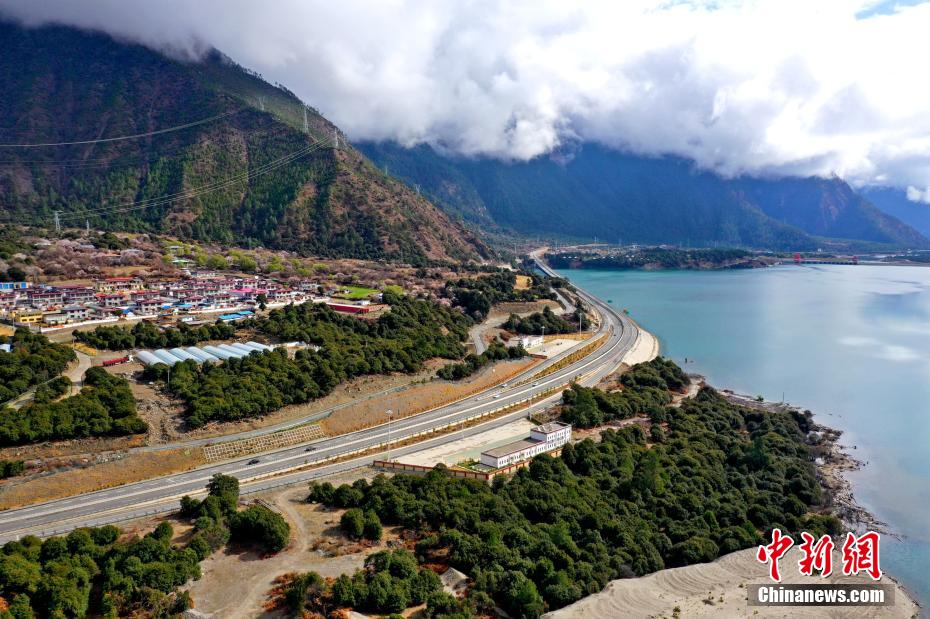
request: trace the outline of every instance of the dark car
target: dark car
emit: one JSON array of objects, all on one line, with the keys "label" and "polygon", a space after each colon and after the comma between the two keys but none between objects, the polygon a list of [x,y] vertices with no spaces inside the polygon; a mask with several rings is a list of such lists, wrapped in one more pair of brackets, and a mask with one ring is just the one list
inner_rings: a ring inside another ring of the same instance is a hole
[{"label": "dark car", "polygon": [[309,452],[317,450],[316,449],[316,447],[312,446],[310,446],[305,449],[305,452]]},{"label": "dark car", "polygon": [[253,465],[258,463],[261,461],[258,459],[252,459],[246,464],[251,465]]}]

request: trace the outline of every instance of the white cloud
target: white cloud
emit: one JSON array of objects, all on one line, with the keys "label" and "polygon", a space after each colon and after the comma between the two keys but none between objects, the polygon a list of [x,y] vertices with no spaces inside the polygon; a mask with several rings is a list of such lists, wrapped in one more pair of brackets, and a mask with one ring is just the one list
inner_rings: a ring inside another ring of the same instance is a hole
[{"label": "white cloud", "polygon": [[930,187],[923,191],[913,186],[907,186],[906,193],[907,199],[913,202],[921,202],[930,204]]},{"label": "white cloud", "polygon": [[524,159],[546,153],[577,140],[592,140],[646,154],[673,153],[723,173],[839,174],[852,182],[930,187],[930,91],[922,74],[930,51],[930,4],[907,6],[852,0],[786,0],[661,2],[596,0],[570,4],[560,0],[405,0],[361,1],[287,0],[259,3],[249,0],[100,0],[90,3],[67,0],[0,0],[6,12],[33,24],[56,21],[102,30],[194,55],[205,44],[216,46],[242,64],[286,85],[342,127],[354,139],[395,139],[407,144],[426,142],[462,153]]}]

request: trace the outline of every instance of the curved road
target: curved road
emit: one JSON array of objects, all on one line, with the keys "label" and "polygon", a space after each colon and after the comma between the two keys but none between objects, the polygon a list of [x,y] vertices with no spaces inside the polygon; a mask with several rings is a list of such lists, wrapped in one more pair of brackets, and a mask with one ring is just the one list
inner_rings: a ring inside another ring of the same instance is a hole
[{"label": "curved road", "polygon": [[[598,334],[609,334],[604,343],[584,358],[541,378],[531,379],[544,369],[562,360],[562,354],[534,367],[510,382],[446,406],[382,425],[257,456],[250,456],[185,472],[124,485],[0,513],[0,543],[29,534],[48,536],[63,533],[82,526],[92,526],[128,520],[176,509],[181,495],[204,495],[206,482],[217,472],[239,477],[243,494],[297,483],[369,465],[377,458],[391,458],[487,431],[550,405],[561,397],[560,389],[574,379],[583,384],[594,384],[617,367],[638,339],[638,329],[633,322],[593,296],[579,290],[579,294],[600,312],[602,318]],[[516,406],[555,390],[540,401],[488,421],[402,447],[387,448],[391,444],[469,420],[476,420],[512,406]],[[336,458],[342,460],[306,469],[307,465]],[[539,268],[547,273],[554,273],[534,254]]]}]

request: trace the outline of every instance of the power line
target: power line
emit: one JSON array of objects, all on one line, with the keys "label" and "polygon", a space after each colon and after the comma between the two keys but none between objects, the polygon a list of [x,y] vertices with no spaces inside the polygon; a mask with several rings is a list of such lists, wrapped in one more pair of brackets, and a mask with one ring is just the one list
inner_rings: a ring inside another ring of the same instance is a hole
[{"label": "power line", "polygon": [[244,180],[248,180],[270,172],[314,152],[323,146],[319,141],[314,143],[280,158],[248,171],[222,180],[192,189],[154,198],[109,207],[105,207],[62,215],[62,219],[66,220],[94,215],[101,215],[111,213],[121,213],[145,209],[195,197],[225,188]]},{"label": "power line", "polygon": [[167,195],[135,202],[89,210],[65,215],[63,219],[72,219],[76,217],[85,217],[89,215],[103,215],[109,213],[121,213],[145,209],[195,197],[232,186],[242,181],[246,181],[284,166],[318,149],[319,148],[306,148],[244,173],[219,181],[192,189]]},{"label": "power line", "polygon": [[[96,168],[101,167],[110,168],[125,167],[157,162],[167,155],[182,152],[198,144],[194,142],[167,149],[152,148],[151,156],[145,152],[128,153],[125,155],[106,158],[84,159],[23,159],[19,160],[13,159],[0,160],[0,166],[11,166],[30,165],[38,167],[87,168]],[[253,131],[249,132],[249,137],[263,136],[269,139],[286,134],[291,130],[287,128],[277,128],[269,131]]]},{"label": "power line", "polygon": [[83,211],[91,214],[102,211],[106,211],[125,206],[133,206],[183,195],[192,192],[228,184],[256,174],[265,172],[270,166],[277,167],[281,167],[277,164],[289,163],[291,159],[307,154],[314,145],[311,144],[281,157],[251,169],[228,178],[219,180],[196,188],[183,190],[174,194],[168,194],[164,196],[119,204]]},{"label": "power line", "polygon": [[130,135],[99,139],[49,143],[13,144],[0,144],[0,148],[33,148],[58,146],[81,145],[121,141],[168,133],[185,129],[203,124],[239,113],[243,108],[207,118],[189,123],[154,131]]}]

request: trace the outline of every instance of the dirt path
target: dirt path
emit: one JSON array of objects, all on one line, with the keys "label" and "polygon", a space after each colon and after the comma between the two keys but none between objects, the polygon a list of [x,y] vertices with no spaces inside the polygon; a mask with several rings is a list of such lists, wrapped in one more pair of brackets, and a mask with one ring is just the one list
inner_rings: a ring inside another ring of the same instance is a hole
[{"label": "dirt path", "polygon": [[485,320],[469,329],[469,339],[476,349],[475,354],[481,354],[488,348],[488,333],[497,330],[505,322],[512,312],[522,318],[525,318],[536,312],[541,312],[546,306],[558,311],[558,303],[549,300],[536,302],[520,302],[502,303],[494,306]]},{"label": "dirt path", "polygon": [[307,487],[299,486],[280,493],[270,500],[291,525],[291,540],[287,548],[274,556],[263,558],[254,552],[235,553],[221,550],[202,562],[202,579],[188,584],[187,589],[193,597],[197,610],[217,619],[243,619],[263,616],[268,593],[274,585],[275,578],[290,572],[316,571],[324,576],[337,576],[343,573],[351,573],[363,566],[365,558],[380,547],[369,548],[359,552],[331,557],[324,556],[313,549],[314,542],[321,537],[342,537],[337,529],[340,512],[305,503]]},{"label": "dirt path", "polygon": [[[80,388],[85,373],[92,366],[92,359],[87,355],[79,351],[75,350],[77,357],[77,363],[66,369],[62,374],[72,382],[72,393],[76,393]],[[32,401],[37,385],[19,396],[14,400],[7,403],[7,406],[18,409]]]}]

